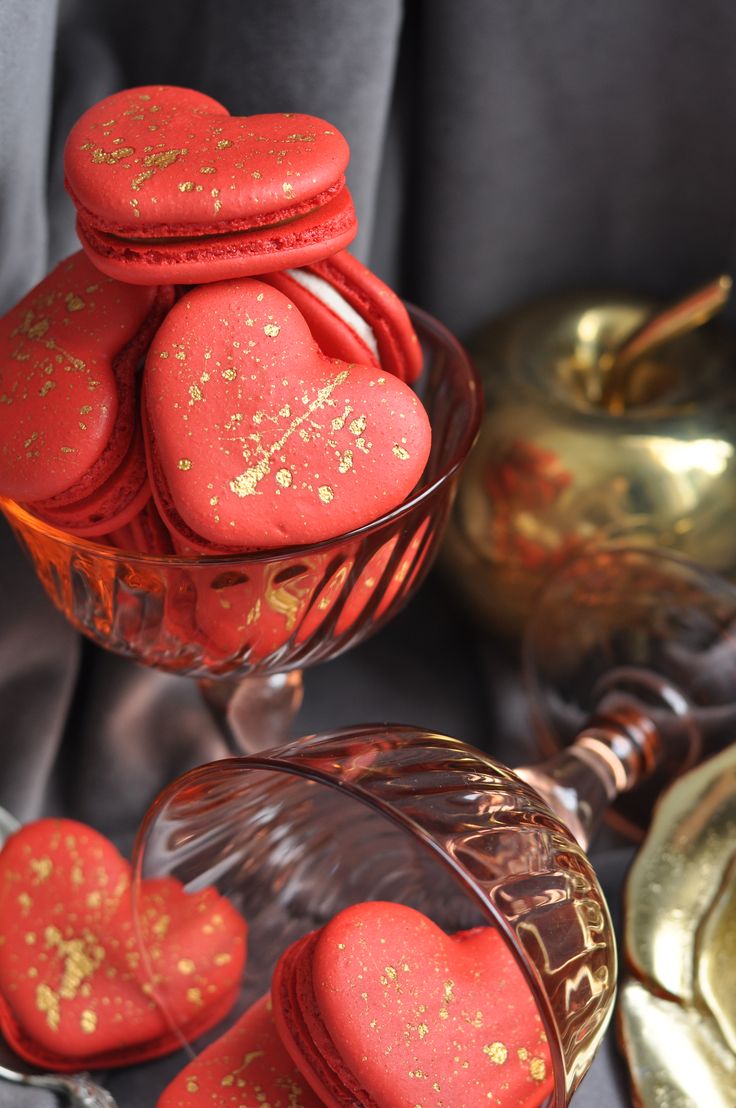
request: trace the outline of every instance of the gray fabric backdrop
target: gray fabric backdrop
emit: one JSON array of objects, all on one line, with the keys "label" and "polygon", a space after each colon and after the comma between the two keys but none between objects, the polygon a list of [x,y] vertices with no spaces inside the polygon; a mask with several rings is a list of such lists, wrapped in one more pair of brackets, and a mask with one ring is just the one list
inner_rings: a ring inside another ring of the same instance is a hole
[{"label": "gray fabric backdrop", "polygon": [[[356,250],[409,298],[434,312],[466,339],[485,319],[535,295],[573,286],[617,286],[667,297],[734,266],[736,75],[736,7],[727,0],[675,5],[668,0],[435,0],[413,3],[392,0],[72,0],[0,0],[0,307],[9,306],[75,245],[71,205],[63,193],[60,149],[75,117],[98,98],[127,85],[159,82],[191,85],[220,99],[234,113],[299,110],[327,117],[345,133],[352,147],[350,179],[362,225]],[[144,671],[82,643],[51,608],[4,526],[0,532],[0,802],[22,819],[61,812],[85,819],[126,846],[147,804],[162,785],[186,767],[224,754],[222,741],[189,682]],[[449,732],[517,763],[534,752],[513,667],[498,648],[465,621],[441,581],[435,579],[390,628],[351,654],[308,674],[306,704],[296,728],[301,733],[366,720],[413,722]],[[610,1034],[575,1102],[576,1108],[626,1105],[629,1097]],[[152,1105],[177,1059],[109,1076],[109,1084],[123,1108]],[[630,850],[606,839],[595,851],[596,866],[615,904]],[[50,1108],[52,1099],[0,1086],[0,1106]]]}]

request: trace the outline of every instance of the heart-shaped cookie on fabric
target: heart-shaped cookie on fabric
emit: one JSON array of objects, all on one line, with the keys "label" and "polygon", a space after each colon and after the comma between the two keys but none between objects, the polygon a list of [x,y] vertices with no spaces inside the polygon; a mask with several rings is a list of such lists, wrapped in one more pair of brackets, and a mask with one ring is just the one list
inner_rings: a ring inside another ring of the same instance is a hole
[{"label": "heart-shaped cookie on fabric", "polygon": [[255,1003],[232,1028],[206,1049],[174,1079],[158,1100],[156,1108],[194,1108],[201,1106],[224,1108],[242,1108],[245,1104],[268,1108],[320,1108],[322,1103],[301,1075],[280,1040],[273,1019],[270,997],[266,996]]},{"label": "heart-shaped cookie on fabric", "polygon": [[273,977],[272,996],[277,1029],[296,1064],[326,1105],[390,1106],[394,1108],[452,1108],[501,1103],[506,1108],[538,1108],[552,1092],[552,1065],[541,1019],[528,984],[501,935],[490,926],[448,936],[422,914],[400,904],[368,902],[345,909],[320,930],[298,941],[281,957]]},{"label": "heart-shaped cookie on fabric", "polygon": [[358,229],[344,176],[350,152],[344,138],[330,123],[309,115],[289,113],[234,117],[220,103],[194,90],[165,86],[146,86],[117,93],[89,108],[72,128],[65,147],[66,186],[77,206],[79,239],[100,270],[112,276],[137,284],[208,282],[300,265],[327,257],[349,244]]},{"label": "heart-shaped cookie on fabric", "polygon": [[370,523],[400,504],[416,486],[429,454],[431,431],[425,410],[410,388],[391,375],[374,368],[327,358],[317,345],[305,320],[286,296],[260,281],[245,279],[200,287],[180,298],[158,331],[145,362],[144,406],[149,467],[157,503],[165,522],[180,541],[204,552],[287,547],[324,541]]},{"label": "heart-shaped cookie on fabric", "polygon": [[238,995],[245,961],[247,929],[242,916],[212,887],[189,895],[173,877],[144,880],[139,910],[140,943],[133,918],[130,867],[109,841],[89,827],[74,821],[45,819],[27,825],[8,839],[0,855],[0,1029],[15,1052],[39,1067],[64,1071],[131,1064],[176,1050],[181,1041],[165,1012],[190,1040],[222,1020]]}]

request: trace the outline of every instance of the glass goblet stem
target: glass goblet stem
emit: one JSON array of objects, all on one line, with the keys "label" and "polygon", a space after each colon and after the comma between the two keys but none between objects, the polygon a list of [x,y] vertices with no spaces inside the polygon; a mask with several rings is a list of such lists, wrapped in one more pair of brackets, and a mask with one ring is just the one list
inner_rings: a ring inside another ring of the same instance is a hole
[{"label": "glass goblet stem", "polygon": [[281,745],[288,739],[290,726],[301,705],[303,697],[302,669],[295,669],[288,672],[263,676],[256,674],[215,679],[205,678],[199,681],[200,690],[227,742],[230,752],[234,755],[254,754]]},{"label": "glass goblet stem", "polygon": [[664,747],[658,729],[647,715],[632,708],[596,718],[580,732],[574,743],[541,763],[516,769],[515,773],[537,791],[557,817],[566,825],[583,849],[587,850],[608,808],[618,796],[643,780],[661,761]]}]

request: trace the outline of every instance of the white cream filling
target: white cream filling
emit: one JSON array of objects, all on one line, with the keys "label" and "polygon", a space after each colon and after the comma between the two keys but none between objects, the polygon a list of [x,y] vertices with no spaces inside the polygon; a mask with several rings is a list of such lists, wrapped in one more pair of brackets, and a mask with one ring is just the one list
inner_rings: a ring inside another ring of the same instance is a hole
[{"label": "white cream filling", "polygon": [[322,278],[301,269],[288,269],[287,274],[305,288],[343,320],[347,325],[353,329],[373,353],[378,361],[380,361],[377,342],[373,330],[366,320],[353,308],[335,288]]}]

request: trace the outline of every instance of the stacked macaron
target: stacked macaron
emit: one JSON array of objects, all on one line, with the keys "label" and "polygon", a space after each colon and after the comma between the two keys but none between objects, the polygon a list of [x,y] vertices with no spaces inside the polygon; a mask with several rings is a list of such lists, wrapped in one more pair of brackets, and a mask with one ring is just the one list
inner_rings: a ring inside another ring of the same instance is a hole
[{"label": "stacked macaron", "polygon": [[283,548],[333,538],[375,520],[401,503],[418,483],[429,453],[431,428],[412,386],[422,368],[420,347],[401,301],[345,249],[358,229],[345,177],[349,151],[343,136],[322,119],[292,113],[233,118],[218,102],[191,90],[152,85],[115,94],[88,110],[72,129],[65,150],[66,183],[78,211],[77,228],[84,251],[64,261],[0,322],[0,492],[63,530],[145,552],[205,554]]},{"label": "stacked macaron", "polygon": [[537,1108],[548,1100],[553,1088],[551,1057],[540,1015],[530,987],[503,937],[491,926],[448,936],[424,915],[401,904],[368,902],[343,910],[321,929],[294,943],[282,956],[275,970],[270,997],[260,999],[223,1038],[209,1047],[176,1078],[159,1099],[158,1108],[190,1108],[214,1102],[225,1106],[264,1101],[277,1108],[295,1105],[363,1106],[367,1108],[434,1108],[496,1104],[511,1108]]}]

